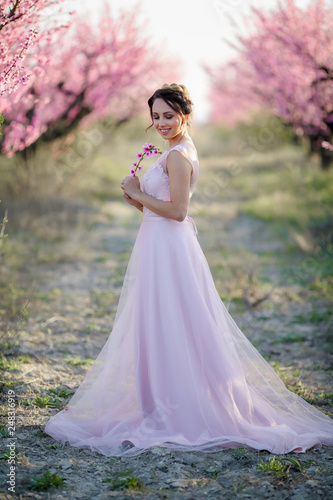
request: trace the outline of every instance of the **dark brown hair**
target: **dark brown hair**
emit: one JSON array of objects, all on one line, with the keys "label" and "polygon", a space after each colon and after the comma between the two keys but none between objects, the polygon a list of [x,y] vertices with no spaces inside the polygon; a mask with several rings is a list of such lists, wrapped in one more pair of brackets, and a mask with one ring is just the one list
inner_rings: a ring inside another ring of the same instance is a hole
[{"label": "dark brown hair", "polygon": [[153,126],[153,113],[152,108],[154,103],[157,98],[161,98],[175,111],[179,114],[184,116],[187,115],[192,115],[192,108],[193,104],[191,100],[190,96],[185,86],[173,83],[171,84],[165,84],[159,89],[155,91],[148,101],[152,123],[149,127],[147,127],[146,131]]}]

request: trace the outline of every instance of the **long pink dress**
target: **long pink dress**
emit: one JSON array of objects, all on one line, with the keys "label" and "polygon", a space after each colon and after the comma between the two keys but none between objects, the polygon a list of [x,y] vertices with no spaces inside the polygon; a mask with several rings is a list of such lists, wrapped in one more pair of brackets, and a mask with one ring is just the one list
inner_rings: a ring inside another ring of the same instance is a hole
[{"label": "long pink dress", "polygon": [[[189,216],[181,222],[162,217],[144,207],[142,220],[127,268],[112,332],[97,358],[68,404],[68,410],[63,410],[51,417],[45,426],[45,432],[57,440],[70,443],[74,447],[87,447],[106,456],[135,456],[154,446],[163,446],[176,450],[188,450],[217,451],[221,449],[240,446],[282,454],[290,452],[303,452],[314,446],[333,445],[333,420],[288,390],[274,371],[247,339],[230,316],[217,291],[207,261],[197,240],[195,223]],[[193,166],[190,190],[190,199],[200,172],[196,148],[190,144],[182,144],[167,150],[143,176],[142,188],[147,194],[162,200],[170,200],[169,180],[166,171],[166,160],[170,150],[178,150]]]}]

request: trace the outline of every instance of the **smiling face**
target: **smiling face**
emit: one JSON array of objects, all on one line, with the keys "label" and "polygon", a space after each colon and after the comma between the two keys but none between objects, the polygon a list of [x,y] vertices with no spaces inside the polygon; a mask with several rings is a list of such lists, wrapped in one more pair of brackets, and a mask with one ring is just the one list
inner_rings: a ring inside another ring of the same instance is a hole
[{"label": "smiling face", "polygon": [[163,99],[157,98],[154,102],[152,108],[152,116],[153,124],[155,128],[165,140],[176,140],[181,137],[184,133],[186,129],[185,121],[183,117],[169,106]]}]

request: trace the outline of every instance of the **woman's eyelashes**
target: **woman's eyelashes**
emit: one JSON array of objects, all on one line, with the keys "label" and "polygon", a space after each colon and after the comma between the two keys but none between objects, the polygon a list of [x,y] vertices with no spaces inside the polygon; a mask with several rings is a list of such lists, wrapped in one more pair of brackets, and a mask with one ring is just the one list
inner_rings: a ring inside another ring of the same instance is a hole
[{"label": "woman's eyelashes", "polygon": [[[164,117],[167,119],[172,119],[173,116],[171,115],[169,116]],[[157,120],[160,118],[156,116],[152,119]]]}]

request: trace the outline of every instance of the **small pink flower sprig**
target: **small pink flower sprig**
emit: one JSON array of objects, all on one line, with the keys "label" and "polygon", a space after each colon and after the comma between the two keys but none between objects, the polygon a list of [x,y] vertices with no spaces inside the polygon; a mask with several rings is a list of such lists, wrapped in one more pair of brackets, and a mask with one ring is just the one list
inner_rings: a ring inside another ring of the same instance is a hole
[{"label": "small pink flower sprig", "polygon": [[144,157],[146,156],[146,158],[157,155],[162,154],[162,152],[152,144],[150,143],[146,143],[143,147],[143,152],[140,152],[136,154],[136,155],[139,160],[138,162],[133,162],[132,165],[129,170],[132,176],[135,176],[137,169],[140,173],[141,169],[142,171],[143,165],[139,166]]}]

